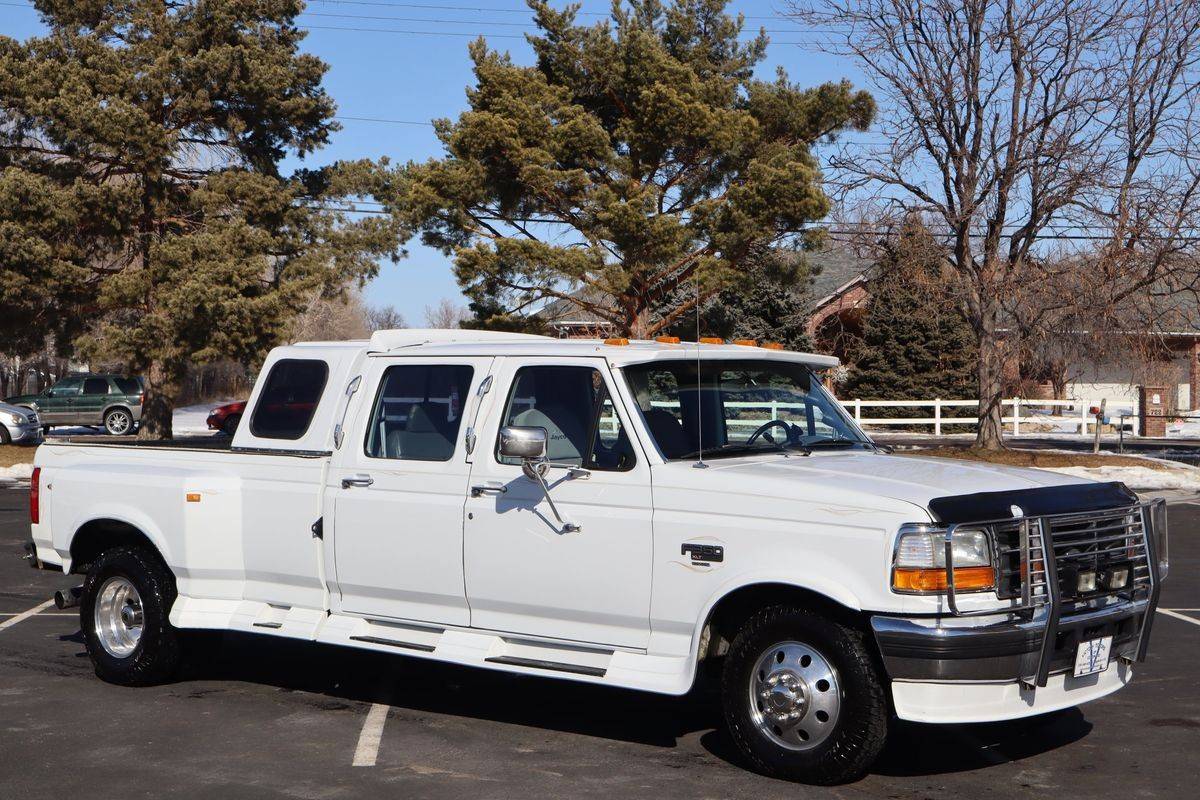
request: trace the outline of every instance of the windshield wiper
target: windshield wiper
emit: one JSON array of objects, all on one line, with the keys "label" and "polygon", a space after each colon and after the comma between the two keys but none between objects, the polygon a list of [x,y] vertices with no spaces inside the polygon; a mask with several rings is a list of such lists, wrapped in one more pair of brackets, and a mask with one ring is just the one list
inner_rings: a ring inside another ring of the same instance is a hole
[{"label": "windshield wiper", "polygon": [[679,456],[674,460],[688,460],[704,456],[727,456],[750,453],[777,452],[783,452],[783,448],[778,445],[769,447],[749,446],[742,444],[727,444],[722,446],[693,451]]},{"label": "windshield wiper", "polygon": [[845,439],[825,439],[807,443],[806,447],[810,448],[827,447],[853,447],[861,445],[866,447],[867,443],[855,440]]}]

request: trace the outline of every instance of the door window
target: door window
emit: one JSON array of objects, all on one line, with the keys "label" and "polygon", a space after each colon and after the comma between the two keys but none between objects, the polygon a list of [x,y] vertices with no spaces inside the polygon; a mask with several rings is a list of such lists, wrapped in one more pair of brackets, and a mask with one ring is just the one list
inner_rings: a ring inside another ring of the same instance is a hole
[{"label": "door window", "polygon": [[81,393],[83,380],[78,378],[69,378],[58,381],[52,388],[51,391],[53,397],[66,397],[79,396]]},{"label": "door window", "polygon": [[101,378],[87,378],[83,384],[83,395],[107,395],[109,392],[109,387],[107,379]]},{"label": "door window", "polygon": [[[521,368],[517,373],[505,412],[503,426],[544,427],[548,441],[548,460],[553,463],[610,471],[625,471],[633,468],[635,461],[634,452],[601,373],[594,368],[577,366],[534,366]],[[520,461],[497,456],[501,463],[519,465]]]},{"label": "door window", "polygon": [[465,365],[397,365],[386,368],[371,416],[371,423],[366,434],[365,453],[368,457],[416,461],[449,461],[453,456],[462,420],[463,406],[471,385],[473,368]]}]

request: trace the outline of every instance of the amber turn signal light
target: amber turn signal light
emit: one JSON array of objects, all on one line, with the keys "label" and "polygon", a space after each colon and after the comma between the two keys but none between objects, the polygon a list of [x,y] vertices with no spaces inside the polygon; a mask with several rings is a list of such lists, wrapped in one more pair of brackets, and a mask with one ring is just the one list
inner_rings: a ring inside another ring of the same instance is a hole
[{"label": "amber turn signal light", "polygon": [[[893,589],[901,591],[928,592],[939,592],[948,590],[947,574],[945,568],[896,568],[893,572]],[[994,588],[994,571],[991,566],[954,568],[955,591],[981,590]]]}]

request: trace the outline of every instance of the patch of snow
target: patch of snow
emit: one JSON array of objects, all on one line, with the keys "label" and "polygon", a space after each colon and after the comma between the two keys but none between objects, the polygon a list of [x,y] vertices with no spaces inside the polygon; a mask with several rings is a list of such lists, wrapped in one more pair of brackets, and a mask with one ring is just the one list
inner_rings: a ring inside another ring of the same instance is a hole
[{"label": "patch of snow", "polygon": [[1187,490],[1193,492],[1200,492],[1200,469],[1186,466],[1173,464],[1170,468],[1162,470],[1141,466],[1059,467],[1046,469],[1054,472],[1102,482],[1121,481],[1134,491],[1167,490]]},{"label": "patch of snow", "polygon": [[9,467],[0,467],[0,484],[11,483],[19,480],[23,480],[27,481],[31,478],[34,465],[31,463],[19,463]]}]

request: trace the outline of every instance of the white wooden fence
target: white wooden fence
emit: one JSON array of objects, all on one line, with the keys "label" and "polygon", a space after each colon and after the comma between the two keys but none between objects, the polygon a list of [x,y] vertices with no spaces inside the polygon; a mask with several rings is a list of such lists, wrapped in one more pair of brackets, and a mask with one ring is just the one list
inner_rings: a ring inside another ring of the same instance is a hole
[{"label": "white wooden fence", "polygon": [[[838,400],[861,426],[931,425],[934,435],[942,435],[944,426],[973,425],[978,423],[978,416],[948,417],[943,414],[943,409],[964,407],[975,408],[979,405],[977,400],[865,400]],[[1085,436],[1089,434],[1089,426],[1095,425],[1095,416],[1090,409],[1100,406],[1100,400],[1042,400],[1022,398],[1009,398],[1002,401],[1002,407],[1005,411],[1001,421],[1006,425],[1011,425],[1012,435],[1020,435],[1022,423],[1046,422],[1048,416],[1078,418],[1077,434]],[[901,408],[932,409],[932,416],[880,417],[864,416],[863,410],[882,407]],[[1022,414],[1022,409],[1028,410],[1035,407],[1051,408],[1051,414]],[[1126,423],[1137,427],[1136,417],[1130,417]],[[1057,409],[1070,409],[1068,413],[1053,413]],[[1110,419],[1118,418],[1116,414],[1111,414]]]}]

